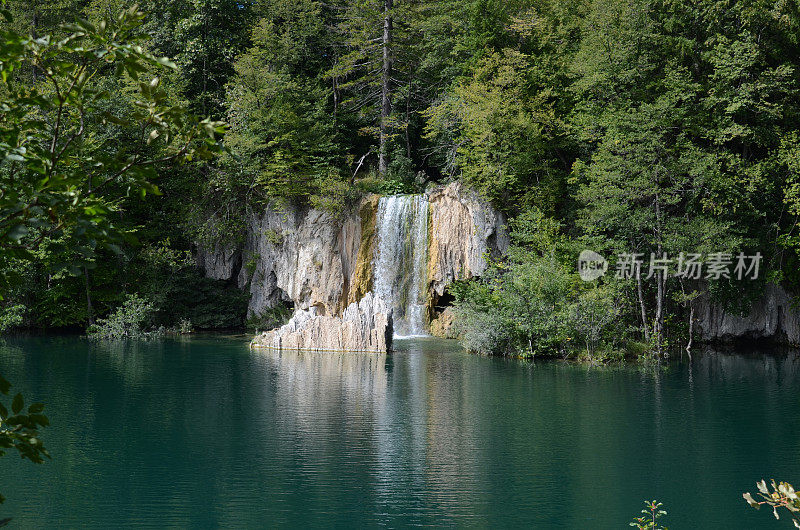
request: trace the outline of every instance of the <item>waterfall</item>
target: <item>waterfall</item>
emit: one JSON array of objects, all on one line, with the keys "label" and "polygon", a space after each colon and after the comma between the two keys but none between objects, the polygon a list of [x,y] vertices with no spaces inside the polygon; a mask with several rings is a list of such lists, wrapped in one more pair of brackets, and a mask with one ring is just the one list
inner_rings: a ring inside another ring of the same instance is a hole
[{"label": "waterfall", "polygon": [[425,328],[428,305],[427,273],[428,255],[428,201],[421,195],[386,196],[380,199],[376,219],[377,241],[373,265],[374,269],[374,293],[392,307],[395,335],[400,337],[404,336],[427,335]]}]

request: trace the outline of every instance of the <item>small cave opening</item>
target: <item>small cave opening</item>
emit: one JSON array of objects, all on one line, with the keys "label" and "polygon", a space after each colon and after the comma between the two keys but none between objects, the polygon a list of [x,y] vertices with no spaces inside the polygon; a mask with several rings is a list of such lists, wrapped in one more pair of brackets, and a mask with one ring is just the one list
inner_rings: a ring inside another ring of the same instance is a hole
[{"label": "small cave opening", "polygon": [[247,321],[246,327],[257,331],[268,331],[282,326],[288,322],[295,312],[295,305],[292,300],[288,298],[282,290],[278,290],[281,291],[272,298],[272,304],[265,308],[259,313],[250,315]]},{"label": "small cave opening", "polygon": [[434,292],[432,297],[431,304],[430,317],[431,321],[436,319],[443,312],[455,302],[455,297],[450,293],[448,288],[445,288],[443,294],[439,295]]},{"label": "small cave opening", "polygon": [[487,247],[490,253],[490,257],[497,258],[498,251],[497,238],[497,234],[494,230],[487,238]]},{"label": "small cave opening", "polygon": [[293,316],[296,309],[294,301],[290,298],[281,290],[281,295],[276,302],[273,310],[280,318],[283,321],[281,325],[287,322]]}]

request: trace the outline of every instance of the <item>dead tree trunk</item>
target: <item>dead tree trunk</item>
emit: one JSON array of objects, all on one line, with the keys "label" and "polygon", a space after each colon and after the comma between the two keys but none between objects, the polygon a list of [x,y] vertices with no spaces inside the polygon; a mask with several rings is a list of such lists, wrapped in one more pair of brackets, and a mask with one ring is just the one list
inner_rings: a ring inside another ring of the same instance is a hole
[{"label": "dead tree trunk", "polygon": [[636,275],[637,287],[637,294],[640,307],[641,316],[642,322],[642,328],[644,332],[644,337],[646,342],[650,342],[650,336],[649,325],[647,321],[647,316],[643,293],[641,276],[638,270]]},{"label": "dead tree trunk", "polygon": [[688,338],[688,342],[686,348],[687,353],[690,361],[692,360],[691,349],[693,345],[693,335],[694,313],[694,306],[693,301],[689,301],[690,309],[689,319]]},{"label": "dead tree trunk", "polygon": [[[661,268],[656,276],[657,286],[656,297],[655,334],[656,348],[660,358],[663,354],[664,334],[664,306],[666,291],[666,272]],[[655,235],[657,243],[657,253],[656,258],[661,259],[663,255],[662,236],[662,219],[659,193],[655,194],[655,214],[656,220]]]},{"label": "dead tree trunk", "polygon": [[391,111],[391,92],[390,87],[393,62],[391,46],[392,44],[392,14],[393,0],[384,0],[384,11],[382,45],[383,65],[382,69],[381,92],[380,142],[379,149],[379,172],[382,176],[386,174],[388,163],[387,147],[388,141],[388,122]]}]

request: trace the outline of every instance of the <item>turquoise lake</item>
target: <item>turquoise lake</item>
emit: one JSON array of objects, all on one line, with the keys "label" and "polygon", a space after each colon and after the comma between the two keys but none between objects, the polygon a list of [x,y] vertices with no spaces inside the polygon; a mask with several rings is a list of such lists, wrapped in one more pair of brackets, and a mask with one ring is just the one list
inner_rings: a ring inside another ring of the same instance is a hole
[{"label": "turquoise lake", "polygon": [[423,339],[397,342],[397,351],[388,355],[248,351],[245,337],[201,337],[152,343],[94,344],[76,337],[13,337],[0,342],[0,371],[30,400],[44,401],[51,425],[42,433],[53,459],[38,467],[10,453],[0,460],[0,490],[8,499],[0,508],[0,517],[14,517],[9,528],[122,527],[257,528],[271,526],[401,527],[416,525],[558,528],[624,528],[648,498],[664,502],[669,528],[792,528],[788,518],[777,522],[767,510],[753,511],[740,497],[760,479],[774,477],[800,484],[800,355],[793,352],[695,354],[694,363],[675,363],[658,375],[630,367],[596,368],[552,362],[528,362],[468,355],[452,342]]}]

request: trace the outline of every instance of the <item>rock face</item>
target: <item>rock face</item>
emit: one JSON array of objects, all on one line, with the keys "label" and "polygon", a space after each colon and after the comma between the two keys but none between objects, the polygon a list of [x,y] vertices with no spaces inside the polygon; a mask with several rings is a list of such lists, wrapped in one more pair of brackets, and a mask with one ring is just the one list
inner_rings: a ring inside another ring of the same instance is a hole
[{"label": "rock face", "polygon": [[393,331],[391,313],[383,301],[368,293],[358,302],[354,302],[345,309],[341,317],[316,314],[316,307],[312,307],[308,310],[298,310],[286,325],[258,336],[252,341],[251,346],[255,348],[267,348],[281,350],[301,350],[338,352],[342,351],[386,353],[391,347]]},{"label": "rock face", "polygon": [[753,304],[748,314],[743,316],[727,313],[721,308],[710,303],[707,297],[700,298],[696,309],[697,324],[702,340],[709,342],[726,341],[743,338],[750,339],[768,339],[793,345],[800,345],[800,313],[792,297],[780,286],[768,285],[762,297]]},{"label": "rock face", "polygon": [[[258,338],[263,344],[328,349],[355,347],[376,351],[385,347],[370,334],[382,325],[368,319],[355,319],[353,313],[362,310],[360,303],[375,289],[376,235],[380,212],[378,195],[369,195],[349,212],[339,216],[306,207],[273,204],[262,211],[250,214],[245,234],[231,234],[229,239],[245,241],[238,247],[221,245],[198,249],[197,262],[208,277],[237,282],[239,287],[251,292],[248,317],[263,315],[270,309],[283,304],[293,306],[296,313],[291,322],[271,335]],[[456,182],[431,189],[419,199],[427,203],[428,218],[420,220],[422,229],[427,225],[427,258],[415,272],[420,272],[422,296],[430,301],[430,305],[444,294],[446,286],[453,281],[480,275],[486,269],[486,255],[499,256],[507,250],[508,241],[504,217],[488,204]],[[395,300],[375,301],[386,306],[377,311],[370,307],[362,308],[381,315]],[[356,323],[370,327],[358,330],[353,327]]]},{"label": "rock face", "polygon": [[506,221],[504,216],[475,194],[463,188],[460,182],[455,182],[446,186],[435,188],[428,193],[430,206],[429,269],[429,276],[433,291],[440,296],[444,293],[445,287],[455,280],[467,279],[482,274],[486,268],[486,255],[498,257],[507,251],[509,240],[505,225]]},{"label": "rock face", "polygon": [[252,215],[243,255],[244,267],[239,271],[238,279],[239,287],[250,289],[251,297],[248,313],[257,315],[281,301],[291,301],[297,310],[308,310],[313,307],[318,315],[336,315],[341,312],[343,303],[347,298],[347,288],[360,241],[360,223],[351,216],[340,223],[327,213],[316,210],[285,209],[270,208],[260,215]]},{"label": "rock face", "polygon": [[[385,351],[390,343],[382,333],[387,327],[380,320],[384,314],[391,330],[391,311],[394,300],[377,300],[367,294],[375,290],[376,226],[381,226],[378,195],[371,195],[362,200],[353,210],[339,217],[307,207],[273,205],[263,211],[251,214],[244,234],[230,234],[229,241],[245,241],[240,246],[220,244],[197,250],[197,263],[209,278],[233,281],[251,293],[248,316],[260,315],[279,304],[293,305],[296,313],[288,325],[259,337],[258,342],[274,347],[325,349],[362,349],[370,351]],[[453,281],[481,275],[487,266],[485,256],[498,257],[507,251],[509,240],[504,216],[475,194],[456,182],[430,189],[421,199],[428,201],[427,264],[427,292],[430,308],[438,304],[448,285]],[[800,346],[800,310],[792,297],[780,286],[769,286],[745,317],[728,313],[705,298],[698,299],[696,307],[697,328],[701,339],[708,342],[727,341],[740,338],[769,339]],[[453,314],[447,310],[430,323],[430,333],[449,336]]]},{"label": "rock face", "polygon": [[442,338],[451,339],[459,338],[458,337],[453,326],[456,318],[455,313],[451,307],[447,307],[442,313],[431,322],[430,329],[431,335]]},{"label": "rock face", "polygon": [[196,254],[196,260],[200,268],[204,270],[206,277],[217,280],[228,280],[232,278],[238,269],[240,259],[241,255],[236,248],[227,248],[217,243],[210,251],[203,248],[199,248]]},{"label": "rock face", "polygon": [[[240,288],[249,290],[251,294],[248,316],[258,315],[280,303],[292,303],[297,310],[316,309],[318,315],[340,316],[348,305],[359,300],[373,288],[373,267],[378,195],[369,195],[351,212],[339,218],[320,210],[275,204],[261,212],[250,214],[245,234],[231,235],[231,239],[244,239],[244,244],[237,248],[220,245],[208,249],[198,248],[197,261],[207,277],[223,280],[236,280]],[[454,280],[479,276],[486,268],[485,255],[501,256],[509,246],[505,218],[488,204],[457,182],[431,189],[426,195],[430,203],[428,276],[430,292],[441,296],[446,286]]]},{"label": "rock face", "polygon": [[[356,301],[356,297],[350,295],[350,283],[358,283],[363,290],[358,299],[371,287],[356,276],[359,259],[365,258],[360,251],[362,244],[362,221],[358,212],[339,220],[327,212],[313,209],[273,205],[262,212],[250,214],[243,245],[237,249],[216,245],[213,249],[199,248],[196,255],[198,264],[207,277],[224,280],[236,280],[239,287],[250,291],[251,296],[247,316],[258,315],[281,303],[292,303],[297,310],[308,310],[314,307],[317,315],[340,315],[349,301]],[[363,209],[369,212],[374,199],[363,200]]]}]

